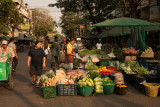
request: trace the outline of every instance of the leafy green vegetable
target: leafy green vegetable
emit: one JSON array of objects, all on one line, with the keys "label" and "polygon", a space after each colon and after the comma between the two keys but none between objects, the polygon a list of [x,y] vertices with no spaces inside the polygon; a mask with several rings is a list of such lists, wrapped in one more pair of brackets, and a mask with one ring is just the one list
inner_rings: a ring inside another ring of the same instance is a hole
[{"label": "leafy green vegetable", "polygon": [[148,72],[142,65],[137,71],[138,74],[143,75],[143,74],[148,75],[149,74],[149,70]]},{"label": "leafy green vegetable", "polygon": [[91,79],[93,79],[97,77],[101,77],[101,75],[96,71],[89,71],[88,74]]},{"label": "leafy green vegetable", "polygon": [[96,65],[92,64],[86,64],[85,67],[86,70],[97,70],[98,68]]}]

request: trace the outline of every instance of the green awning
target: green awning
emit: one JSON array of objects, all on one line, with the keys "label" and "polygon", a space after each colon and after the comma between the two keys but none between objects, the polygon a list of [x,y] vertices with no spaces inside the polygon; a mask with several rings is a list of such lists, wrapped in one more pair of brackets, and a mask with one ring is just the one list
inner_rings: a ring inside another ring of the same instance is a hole
[{"label": "green awning", "polygon": [[121,18],[109,19],[105,21],[92,25],[92,27],[122,27],[137,26],[155,26],[156,24],[146,21],[138,19],[133,18],[129,18],[123,17]]}]

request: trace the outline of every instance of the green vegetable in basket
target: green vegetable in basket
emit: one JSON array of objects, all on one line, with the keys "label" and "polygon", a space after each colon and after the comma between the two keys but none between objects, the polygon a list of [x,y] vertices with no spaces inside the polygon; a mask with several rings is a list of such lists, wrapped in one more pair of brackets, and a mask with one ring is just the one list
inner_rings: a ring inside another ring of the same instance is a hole
[{"label": "green vegetable in basket", "polygon": [[90,80],[86,80],[86,82],[88,86],[92,86],[92,84],[88,81]]},{"label": "green vegetable in basket", "polygon": [[101,77],[101,75],[96,71],[89,71],[88,74],[91,79],[93,79],[97,77]]},{"label": "green vegetable in basket", "polygon": [[103,83],[101,82],[95,82],[95,85],[103,85]]},{"label": "green vegetable in basket", "polygon": [[82,80],[84,83],[87,79],[87,77],[84,77]]},{"label": "green vegetable in basket", "polygon": [[94,79],[94,82],[99,82],[100,81],[101,83],[102,79],[98,77]]},{"label": "green vegetable in basket", "polygon": [[98,85],[98,86],[95,87],[96,90],[103,90],[103,86]]},{"label": "green vegetable in basket", "polygon": [[103,93],[103,90],[95,90],[96,93],[99,94]]},{"label": "green vegetable in basket", "polygon": [[148,75],[149,74],[149,70],[148,72],[142,65],[137,71],[137,73],[143,75],[143,74]]},{"label": "green vegetable in basket", "polygon": [[93,87],[94,85],[94,84],[92,80],[93,79],[89,79],[89,81],[92,85]]},{"label": "green vegetable in basket", "polygon": [[86,70],[97,70],[99,68],[94,64],[86,64],[85,67]]},{"label": "green vegetable in basket", "polygon": [[79,82],[77,83],[81,86],[87,86],[87,83],[85,82]]},{"label": "green vegetable in basket", "polygon": [[80,60],[78,59],[74,59],[73,66],[74,68],[79,67],[80,64]]}]

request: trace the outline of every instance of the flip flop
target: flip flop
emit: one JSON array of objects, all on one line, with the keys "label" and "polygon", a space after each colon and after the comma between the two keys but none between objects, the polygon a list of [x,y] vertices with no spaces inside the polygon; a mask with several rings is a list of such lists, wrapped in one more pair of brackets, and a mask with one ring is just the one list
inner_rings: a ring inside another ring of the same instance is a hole
[{"label": "flip flop", "polygon": [[37,84],[36,83],[36,88],[40,88],[41,87]]},{"label": "flip flop", "polygon": [[35,85],[35,81],[34,80],[31,84],[34,86]]}]

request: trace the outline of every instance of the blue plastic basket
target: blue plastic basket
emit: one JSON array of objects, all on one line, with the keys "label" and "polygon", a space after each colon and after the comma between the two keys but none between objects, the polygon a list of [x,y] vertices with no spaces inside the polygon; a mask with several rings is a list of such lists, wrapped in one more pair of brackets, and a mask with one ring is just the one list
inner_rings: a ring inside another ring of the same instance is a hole
[{"label": "blue plastic basket", "polygon": [[58,93],[56,94],[59,96],[72,96],[77,95],[77,85],[73,84],[61,84],[57,86]]}]

